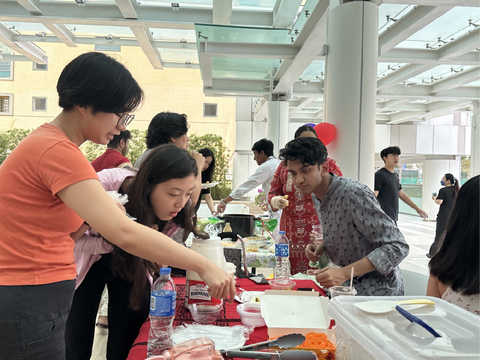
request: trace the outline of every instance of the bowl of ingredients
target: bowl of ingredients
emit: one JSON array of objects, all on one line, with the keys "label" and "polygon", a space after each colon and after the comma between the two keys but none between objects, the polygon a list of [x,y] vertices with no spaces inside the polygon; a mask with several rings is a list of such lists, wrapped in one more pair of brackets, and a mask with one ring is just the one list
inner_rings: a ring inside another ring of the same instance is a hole
[{"label": "bowl of ingredients", "polygon": [[193,319],[198,323],[203,323],[201,324],[210,323],[216,321],[218,318],[224,304],[219,304],[206,302],[204,303],[196,303],[189,306],[190,311]]},{"label": "bowl of ingredients", "polygon": [[245,303],[237,305],[237,311],[241,318],[242,323],[247,326],[256,327],[261,327],[266,325],[265,321],[261,315],[260,304]]},{"label": "bowl of ingredients", "polygon": [[288,280],[284,282],[279,282],[275,279],[271,279],[273,280],[269,280],[268,282],[273,290],[291,290],[295,287],[296,283],[296,282],[292,280]]}]

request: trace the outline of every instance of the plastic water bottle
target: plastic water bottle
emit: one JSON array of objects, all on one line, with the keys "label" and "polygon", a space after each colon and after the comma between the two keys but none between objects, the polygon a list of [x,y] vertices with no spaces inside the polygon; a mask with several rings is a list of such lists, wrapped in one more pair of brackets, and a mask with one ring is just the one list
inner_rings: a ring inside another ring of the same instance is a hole
[{"label": "plastic water bottle", "polygon": [[275,281],[279,284],[286,284],[289,280],[290,271],[289,254],[289,241],[285,234],[285,231],[280,231],[275,241],[275,247],[276,265],[274,271],[274,275]]},{"label": "plastic water bottle", "polygon": [[158,355],[162,355],[163,351],[173,346],[171,335],[172,336],[176,302],[176,290],[175,285],[170,275],[172,269],[168,268],[160,268],[160,276],[153,285],[150,302],[150,319],[151,327],[149,333],[147,352],[148,357]]}]

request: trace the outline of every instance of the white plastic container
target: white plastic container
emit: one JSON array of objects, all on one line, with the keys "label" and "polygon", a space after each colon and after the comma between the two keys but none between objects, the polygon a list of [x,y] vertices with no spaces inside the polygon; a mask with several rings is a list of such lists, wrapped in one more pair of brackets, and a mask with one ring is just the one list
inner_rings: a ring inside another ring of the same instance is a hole
[{"label": "white plastic container", "polygon": [[[191,271],[187,271],[186,278],[185,307],[189,308],[190,305],[196,303],[207,303],[222,304],[224,300],[212,298],[208,293],[207,288],[205,283],[196,272]],[[209,260],[226,271],[226,262],[221,244],[221,241],[219,237],[213,237],[209,239],[193,239],[191,249],[204,256]]]},{"label": "white plastic container", "polygon": [[262,327],[266,325],[265,321],[261,315],[261,311],[260,304],[254,304],[246,303],[244,304],[239,304],[236,309],[239,314],[241,318],[242,323],[247,326],[254,327]]},{"label": "white plastic container", "polygon": [[396,297],[392,296],[381,297],[377,296],[368,297],[364,296],[340,296],[332,299],[328,306],[328,312],[336,322],[337,351],[336,356],[338,360],[354,359],[359,360],[367,359],[390,360],[413,360],[433,359],[437,360],[456,359],[473,359],[478,360],[480,356],[480,317],[457,306],[438,298],[423,296],[421,297],[436,302],[435,306],[424,306],[414,309],[404,306],[404,308],[425,322],[443,337],[439,338],[422,335],[415,328],[417,324],[413,325],[396,310],[385,314],[369,314],[353,306],[354,303],[372,300],[381,300],[398,301],[419,298],[411,296]]}]

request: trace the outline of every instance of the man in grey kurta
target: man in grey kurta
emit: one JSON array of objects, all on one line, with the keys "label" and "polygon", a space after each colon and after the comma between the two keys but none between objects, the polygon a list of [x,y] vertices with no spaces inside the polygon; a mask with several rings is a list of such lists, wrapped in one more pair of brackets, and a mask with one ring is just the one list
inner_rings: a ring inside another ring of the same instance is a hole
[{"label": "man in grey kurta", "polygon": [[341,268],[328,268],[312,271],[323,286],[330,287],[336,285],[348,285],[351,268],[354,267],[354,285],[359,295],[403,295],[403,280],[398,265],[407,256],[409,249],[403,236],[394,223],[381,209],[373,193],[366,185],[351,179],[337,177],[327,172],[326,162],[327,150],[320,140],[313,138],[299,138],[288,143],[280,153],[294,179],[294,183],[302,193],[312,195],[317,214],[322,223],[324,231],[324,243],[316,248],[312,245],[307,247],[307,255],[310,259],[317,258],[325,251],[335,265]]}]

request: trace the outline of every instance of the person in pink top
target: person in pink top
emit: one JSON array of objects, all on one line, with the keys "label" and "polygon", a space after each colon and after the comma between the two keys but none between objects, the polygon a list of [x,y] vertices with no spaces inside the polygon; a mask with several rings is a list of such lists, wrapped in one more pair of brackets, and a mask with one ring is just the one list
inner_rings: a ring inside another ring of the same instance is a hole
[{"label": "person in pink top", "polygon": [[[90,228],[76,243],[74,253],[77,266],[77,286],[66,328],[66,360],[90,359],[93,342],[96,314],[103,289],[106,284],[109,294],[109,330],[107,346],[107,358],[125,360],[141,326],[148,316],[150,287],[152,276],[158,275],[159,265],[129,254],[102,238],[102,236]],[[174,145],[163,145],[154,149],[140,167],[137,173],[128,169],[107,169],[97,173],[105,190],[129,195],[125,208],[129,215],[137,218],[137,222],[150,227],[170,237],[175,233],[180,226],[186,229],[185,235],[196,231],[191,220],[194,209],[190,197],[195,185],[196,162],[187,151]]]},{"label": "person in pink top", "polygon": [[[285,231],[287,238],[290,239],[290,257],[291,271],[292,275],[298,273],[305,273],[309,268],[309,261],[305,254],[305,249],[309,243],[309,236],[312,231],[313,225],[318,225],[319,221],[310,195],[302,195],[296,188],[293,183],[292,178],[282,161],[278,167],[273,178],[268,198],[273,211],[283,210],[280,221],[280,230]],[[294,136],[295,139],[301,137],[317,137],[315,130],[307,124],[298,128]],[[335,160],[327,157],[328,171],[338,176],[343,176],[341,171]],[[328,257],[325,255],[323,263],[328,263]],[[283,199],[285,195],[288,195],[288,200]]]}]

